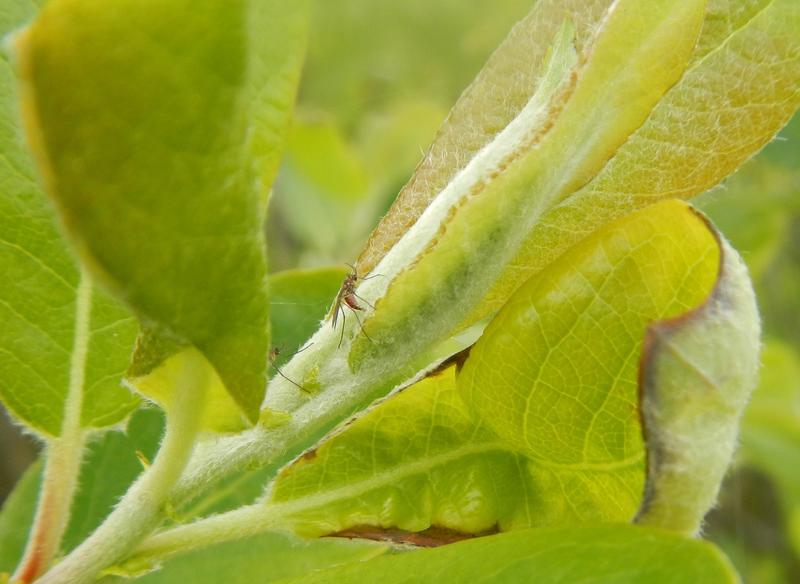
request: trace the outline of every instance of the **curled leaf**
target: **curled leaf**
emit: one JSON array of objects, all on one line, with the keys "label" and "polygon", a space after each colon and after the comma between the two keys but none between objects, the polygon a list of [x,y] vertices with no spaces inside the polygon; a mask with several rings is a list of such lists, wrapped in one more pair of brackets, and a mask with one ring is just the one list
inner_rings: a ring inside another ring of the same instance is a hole
[{"label": "curled leaf", "polygon": [[[674,200],[657,204],[599,230],[517,291],[470,350],[460,373],[451,364],[376,406],[282,470],[264,503],[280,525],[311,536],[338,534],[432,544],[489,531],[595,522],[628,522],[636,516],[645,490],[645,449],[653,462],[658,459],[659,435],[643,442],[641,416],[665,415],[674,433],[671,460],[694,460],[693,432],[707,421],[718,421],[711,440],[735,436],[738,416],[749,388],[759,338],[749,281],[734,252],[722,244],[709,224],[687,204]],[[671,413],[646,397],[639,403],[639,382],[652,374],[642,353],[653,345],[643,340],[669,318],[691,322],[706,311],[718,320],[694,324],[705,343],[686,347],[686,359],[702,367],[709,359],[720,369],[727,367],[730,386],[719,385],[719,402],[735,404],[725,409],[711,398],[690,400],[685,395],[706,389],[680,370],[662,369],[664,387],[680,387],[669,400],[689,408]],[[688,501],[694,522],[701,519],[730,459],[731,439],[713,451],[704,445],[703,456],[719,456],[701,478],[684,473],[671,482],[682,494],[662,498],[668,506]],[[723,288],[728,291],[724,314],[712,306]],[[669,480],[664,472],[648,486]],[[721,260],[733,267],[720,273]],[[675,527],[665,521],[653,521],[662,527]],[[741,326],[735,336],[729,328]]]},{"label": "curled leaf", "polygon": [[712,506],[737,444],[739,421],[757,381],[759,364],[760,323],[755,298],[744,262],[725,240],[720,239],[722,253],[718,278],[710,297],[702,306],[677,318],[655,323],[648,327],[641,361],[640,380],[642,418],[648,454],[648,475],[644,500],[636,521],[691,534],[696,533],[706,512]]}]

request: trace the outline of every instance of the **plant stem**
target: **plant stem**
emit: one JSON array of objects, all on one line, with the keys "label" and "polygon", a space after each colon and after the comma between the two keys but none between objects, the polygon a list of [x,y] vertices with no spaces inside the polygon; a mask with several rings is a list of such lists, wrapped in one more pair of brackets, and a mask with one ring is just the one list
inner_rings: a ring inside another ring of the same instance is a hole
[{"label": "plant stem", "polygon": [[197,437],[199,421],[205,402],[204,395],[208,383],[202,368],[190,358],[185,364],[176,385],[174,396],[168,412],[165,436],[157,456],[152,465],[137,479],[117,506],[98,529],[40,580],[41,584],[82,584],[94,581],[98,573],[124,556],[157,525],[170,489],[179,478],[191,454]]},{"label": "plant stem", "polygon": [[175,527],[153,535],[144,541],[131,557],[122,564],[123,568],[127,566],[139,567],[159,562],[174,555],[202,548],[218,543],[240,539],[262,533],[275,526],[282,514],[280,505],[274,506],[256,503],[181,526]]},{"label": "plant stem", "polygon": [[49,440],[46,449],[46,462],[38,506],[24,555],[12,578],[12,582],[26,584],[33,581],[47,569],[58,551],[69,520],[72,501],[76,490],[84,448],[86,434],[81,424],[85,370],[89,340],[89,328],[92,297],[92,283],[87,273],[82,269],[77,290],[74,334],[70,365],[69,384],[64,404],[64,411],[60,435]]},{"label": "plant stem", "polygon": [[481,321],[457,336],[448,339],[432,349],[420,351],[401,366],[392,363],[384,367],[365,368],[355,374],[350,371],[346,358],[349,340],[345,339],[345,347],[339,350],[339,335],[326,322],[308,342],[309,349],[295,355],[282,370],[291,379],[305,379],[309,370],[318,371],[317,377],[323,389],[311,398],[299,391],[291,383],[280,377],[270,382],[265,403],[266,408],[291,414],[291,419],[279,427],[265,428],[260,425],[246,431],[202,444],[197,449],[187,470],[173,490],[171,498],[177,505],[192,500],[215,482],[239,472],[261,468],[269,464],[281,465],[287,463],[320,440],[337,425],[363,409],[376,399],[419,378],[448,357],[472,345],[480,335],[488,321]]}]

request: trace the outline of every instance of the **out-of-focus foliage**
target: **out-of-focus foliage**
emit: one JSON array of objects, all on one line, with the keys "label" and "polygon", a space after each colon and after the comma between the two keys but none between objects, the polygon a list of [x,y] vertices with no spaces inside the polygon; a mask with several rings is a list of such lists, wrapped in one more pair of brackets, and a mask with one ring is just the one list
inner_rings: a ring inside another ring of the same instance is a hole
[{"label": "out-of-focus foliage", "polygon": [[[531,0],[405,0],[401,2],[376,2],[372,0],[317,1],[314,10],[308,58],[297,112],[270,209],[270,271],[352,261],[370,231],[409,176],[454,101],[516,21],[530,8]],[[756,161],[749,163],[721,187],[704,196],[700,204],[747,261],[754,280],[769,341],[766,347],[763,377],[744,422],[738,469],[730,475],[718,507],[704,531],[730,555],[746,582],[800,582],[800,370],[800,142],[800,118],[796,118]],[[0,444],[0,461],[13,445]],[[275,332],[275,343],[293,344]],[[295,346],[281,347],[288,354]]]},{"label": "out-of-focus foliage", "polygon": [[273,199],[269,229],[272,270],[352,261],[362,247],[367,236],[407,180],[453,103],[513,26],[530,8],[531,0],[498,0],[489,4],[478,0],[409,0],[401,2],[376,2],[369,0],[347,0],[314,4],[309,51],[295,121]]}]

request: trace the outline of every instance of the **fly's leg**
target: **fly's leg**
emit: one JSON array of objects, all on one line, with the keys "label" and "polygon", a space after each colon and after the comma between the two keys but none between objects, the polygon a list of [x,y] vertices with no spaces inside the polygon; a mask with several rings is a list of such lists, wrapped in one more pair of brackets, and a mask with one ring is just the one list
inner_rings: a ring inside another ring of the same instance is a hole
[{"label": "fly's leg", "polygon": [[361,331],[370,341],[374,343],[374,341],[366,332],[364,328],[361,320],[358,314],[355,310],[351,309],[359,325],[359,327]]},{"label": "fly's leg", "polygon": [[342,329],[339,343],[337,348],[340,348],[343,342],[344,332],[345,332],[346,316],[345,310],[340,303],[337,307],[337,317],[340,310],[341,311],[342,319]]},{"label": "fly's leg", "polygon": [[375,306],[356,293],[352,291],[353,296],[354,296],[363,302],[368,306],[374,310]]},{"label": "fly's leg", "polygon": [[277,373],[286,380],[295,386],[303,392],[303,393],[310,394],[311,392],[293,380],[288,377],[283,373],[279,367],[275,366]]}]

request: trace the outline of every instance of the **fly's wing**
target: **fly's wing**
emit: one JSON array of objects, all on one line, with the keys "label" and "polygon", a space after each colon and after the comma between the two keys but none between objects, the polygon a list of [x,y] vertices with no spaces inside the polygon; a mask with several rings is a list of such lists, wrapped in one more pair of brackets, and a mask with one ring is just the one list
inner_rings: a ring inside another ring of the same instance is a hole
[{"label": "fly's wing", "polygon": [[327,315],[326,314],[326,319],[332,319],[332,326],[334,329],[336,328],[339,315],[341,308],[343,291],[344,285],[343,285],[336,297]]}]

